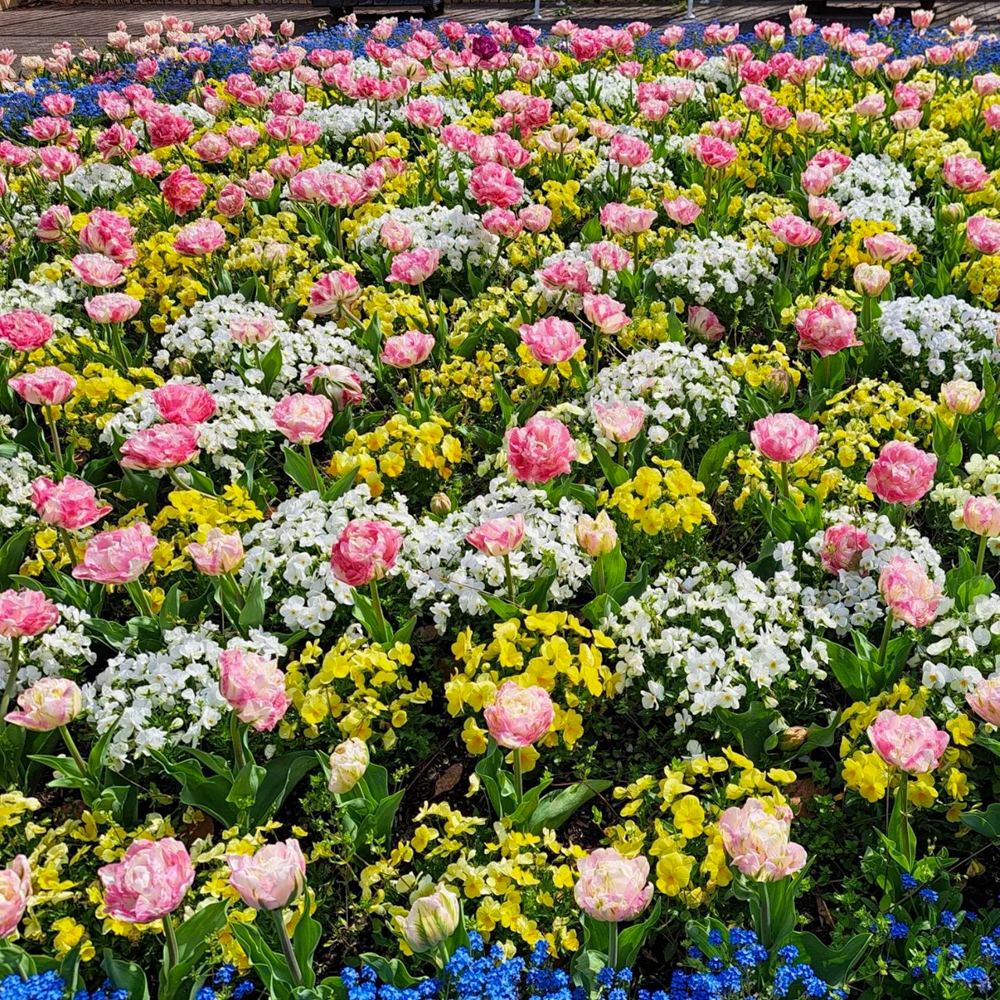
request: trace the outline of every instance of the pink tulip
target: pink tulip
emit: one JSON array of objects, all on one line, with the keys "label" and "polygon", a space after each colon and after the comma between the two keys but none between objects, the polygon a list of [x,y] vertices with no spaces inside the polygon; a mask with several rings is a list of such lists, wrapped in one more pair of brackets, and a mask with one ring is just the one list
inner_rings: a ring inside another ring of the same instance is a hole
[{"label": "pink tulip", "polygon": [[826,529],[820,549],[821,564],[826,571],[836,576],[842,571],[853,571],[858,569],[863,553],[873,546],[866,532],[847,524],[839,524]]},{"label": "pink tulip", "polygon": [[245,207],[247,199],[247,194],[245,190],[233,183],[227,183],[220,191],[216,199],[215,207],[217,212],[227,218],[234,218],[242,212]]},{"label": "pink tulip", "polygon": [[176,252],[185,256],[198,257],[210,255],[224,246],[226,241],[225,232],[220,224],[211,219],[200,219],[180,229],[175,238],[173,246]]},{"label": "pink tulip", "polygon": [[710,169],[723,170],[738,157],[738,149],[730,143],[712,136],[697,135],[691,145],[690,150],[692,154],[701,164]]},{"label": "pink tulip", "polygon": [[866,484],[871,492],[887,503],[901,503],[907,506],[915,504],[932,487],[937,465],[937,457],[919,449],[910,442],[894,440],[884,445],[867,475]]},{"label": "pink tulip", "polygon": [[618,399],[607,406],[596,401],[591,405],[596,422],[601,434],[610,441],[616,443],[627,443],[639,435],[645,421],[645,407],[641,404],[631,405]]},{"label": "pink tulip", "polygon": [[[499,208],[508,208],[520,201],[524,193],[524,185],[510,169],[496,162],[489,162],[473,168],[468,183],[468,192],[479,205],[489,204]],[[418,282],[406,281],[410,285]]]},{"label": "pink tulip", "polygon": [[609,295],[601,294],[585,293],[583,297],[583,310],[586,317],[593,327],[605,335],[612,335],[619,332],[631,322],[625,311],[624,305]]},{"label": "pink tulip", "polygon": [[193,462],[199,456],[198,433],[189,427],[178,424],[166,424],[154,426],[138,431],[121,445],[121,456],[120,463],[123,468],[138,470],[158,470],[175,468]]},{"label": "pink tulip", "polygon": [[218,660],[220,676],[220,691],[235,713],[240,722],[252,726],[258,732],[271,731],[284,716],[291,702],[286,693],[285,676],[275,661],[251,652],[236,648],[230,648],[221,653]]},{"label": "pink tulip", "polygon": [[621,165],[634,169],[642,166],[652,158],[652,151],[649,145],[643,140],[623,133],[619,133],[613,137],[608,149],[608,158]]},{"label": "pink tulip", "polygon": [[517,750],[529,746],[541,739],[550,729],[554,720],[554,709],[551,699],[545,689],[537,686],[523,687],[514,681],[506,681],[498,689],[492,702],[484,708],[484,715],[490,734],[501,747]]},{"label": "pink tulip", "polygon": [[697,305],[688,306],[687,319],[687,329],[696,336],[708,342],[715,342],[721,340],[725,335],[726,329],[715,314],[706,307]]},{"label": "pink tulip", "polygon": [[545,483],[559,475],[568,473],[577,454],[569,429],[557,419],[536,414],[522,427],[514,427],[506,433],[506,440],[508,465],[515,478],[522,482],[533,483]]},{"label": "pink tulip", "polygon": [[83,560],[72,571],[73,578],[90,580],[110,585],[130,583],[138,579],[148,568],[157,540],[147,524],[139,522],[125,528],[108,530],[95,535],[87,544]]},{"label": "pink tulip", "polygon": [[963,193],[971,193],[982,190],[992,177],[979,160],[971,157],[964,157],[957,154],[946,158],[942,164],[941,175],[946,184]]},{"label": "pink tulip", "polygon": [[139,839],[132,842],[121,861],[101,867],[97,872],[105,891],[104,908],[113,919],[132,924],[147,924],[166,917],[180,906],[194,880],[194,869],[186,847],[174,838],[167,837],[159,840]]},{"label": "pink tulip", "polygon": [[246,905],[254,909],[271,911],[279,910],[295,900],[305,887],[306,862],[297,840],[290,839],[286,841],[265,846],[252,855],[242,854],[229,854],[226,859],[230,869],[230,883]]},{"label": "pink tulip", "polygon": [[334,313],[354,302],[360,295],[360,287],[355,277],[347,271],[329,272],[316,279],[310,291],[309,310],[316,315],[325,315]]},{"label": "pink tulip", "polygon": [[974,690],[966,693],[966,702],[978,716],[986,722],[994,726],[1000,726],[1000,678],[994,677],[980,681]]},{"label": "pink tulip", "polygon": [[234,572],[240,565],[244,557],[244,550],[241,537],[238,531],[227,533],[215,526],[209,530],[203,543],[191,542],[185,548],[199,572],[209,576],[216,577]]},{"label": "pink tulip", "polygon": [[332,403],[326,396],[297,393],[286,396],[276,404],[272,412],[272,417],[278,429],[291,443],[310,445],[320,441],[333,417]]},{"label": "pink tulip", "polygon": [[97,323],[108,324],[114,323],[118,324],[125,323],[136,315],[141,307],[141,302],[132,296],[124,293],[107,293],[86,300],[85,309],[90,319]]},{"label": "pink tulip", "polygon": [[406,251],[413,245],[413,234],[409,226],[390,217],[380,227],[380,240],[384,248],[395,253]]},{"label": "pink tulip", "polygon": [[724,848],[736,867],[746,876],[754,881],[767,882],[777,881],[801,870],[806,863],[806,851],[802,846],[790,840],[792,813],[788,805],[774,804],[770,810],[758,798],[750,798],[740,807],[730,807],[723,812],[718,821],[718,830],[721,835]]},{"label": "pink tulip", "polygon": [[924,774],[935,770],[950,740],[948,733],[938,729],[930,718],[899,714],[886,708],[879,713],[875,720],[868,728],[867,733],[873,748],[886,763],[910,774]]},{"label": "pink tulip", "polygon": [[967,499],[963,509],[963,523],[968,530],[977,535],[988,538],[1000,536],[1000,500],[990,494],[982,497],[971,496]]},{"label": "pink tulip", "polygon": [[652,209],[646,209],[621,203],[612,202],[604,205],[600,213],[600,223],[607,230],[618,235],[635,235],[643,233],[649,230],[656,218],[656,211]]},{"label": "pink tulip", "polygon": [[387,522],[362,519],[349,521],[333,544],[330,563],[334,578],[351,587],[360,587],[385,577],[394,566],[401,547],[402,539],[400,532]]},{"label": "pink tulip", "polygon": [[338,412],[350,405],[355,405],[363,401],[364,396],[361,382],[356,373],[344,365],[333,364],[313,366],[307,370],[302,379],[303,383],[309,392],[317,392],[327,397]]},{"label": "pink tulip", "polygon": [[32,891],[29,862],[25,856],[19,854],[14,859],[10,866],[0,871],[0,939],[7,938],[15,932],[29,902],[32,896]]},{"label": "pink tulip", "polygon": [[71,262],[74,271],[83,283],[98,288],[110,288],[120,283],[122,279],[123,266],[106,255],[98,253],[76,254]]},{"label": "pink tulip", "polygon": [[597,267],[604,271],[618,272],[624,270],[630,262],[631,256],[627,250],[615,243],[608,241],[600,241],[591,245],[590,252],[592,263]]},{"label": "pink tulip", "polygon": [[632,858],[625,857],[614,848],[599,848],[577,861],[579,877],[574,886],[574,899],[581,910],[592,920],[610,923],[618,923],[634,919],[646,909],[652,897],[653,885],[649,880],[649,863],[642,854]]},{"label": "pink tulip", "polygon": [[912,254],[916,248],[912,243],[892,233],[887,232],[863,238],[863,243],[866,251],[876,262],[893,263],[900,263]]},{"label": "pink tulip", "polygon": [[420,285],[433,275],[439,266],[440,253],[437,249],[419,248],[418,249],[397,254],[393,257],[387,282],[411,285]]},{"label": "pink tulip", "polygon": [[940,399],[950,411],[958,415],[970,415],[978,410],[985,398],[985,392],[979,389],[975,383],[962,379],[957,379],[942,385],[940,392]]},{"label": "pink tulip", "polygon": [[0,339],[17,351],[30,352],[42,347],[51,338],[54,328],[50,318],[32,310],[20,309],[0,314]]},{"label": "pink tulip", "polygon": [[232,339],[237,343],[243,346],[256,346],[262,343],[270,337],[274,330],[274,321],[268,317],[238,317],[231,320],[229,326],[229,332]]},{"label": "pink tulip", "polygon": [[155,406],[163,419],[172,424],[194,426],[207,420],[216,412],[216,404],[210,392],[200,385],[189,383],[169,383],[152,391],[151,395]]},{"label": "pink tulip", "polygon": [[420,364],[429,357],[435,346],[435,339],[433,335],[411,330],[401,335],[392,336],[388,337],[383,348],[380,358],[383,363],[395,368],[404,369]]},{"label": "pink tulip", "polygon": [[586,514],[582,514],[577,523],[575,531],[578,544],[583,551],[594,558],[613,551],[618,542],[616,527],[606,511],[601,510],[596,519]]},{"label": "pink tulip", "polygon": [[826,357],[845,349],[863,344],[856,336],[856,317],[852,312],[832,299],[820,297],[815,308],[801,309],[795,319],[795,327],[799,334],[799,350],[814,350],[822,357]]},{"label": "pink tulip", "polygon": [[942,594],[941,588],[930,579],[919,564],[901,555],[896,555],[881,570],[878,583],[879,589],[891,617],[904,622],[916,628],[921,628],[929,624],[935,619]]},{"label": "pink tulip", "polygon": [[32,503],[40,519],[46,523],[68,530],[77,530],[94,524],[113,509],[110,505],[99,506],[96,501],[96,491],[89,483],[68,475],[57,483],[42,475],[32,483]]},{"label": "pink tulip", "polygon": [[523,514],[518,513],[510,517],[499,517],[486,520],[465,534],[465,539],[479,551],[490,556],[505,556],[521,547],[525,528]]},{"label": "pink tulip", "polygon": [[59,622],[60,614],[55,604],[39,591],[29,590],[18,591],[7,590],[0,593],[0,635],[9,638],[33,637],[49,630]]},{"label": "pink tulip", "polygon": [[187,165],[183,165],[167,176],[160,184],[160,189],[167,204],[178,217],[187,214],[200,206],[208,187],[194,174]]},{"label": "pink tulip", "polygon": [[7,713],[4,721],[32,731],[47,732],[66,725],[78,716],[82,709],[82,692],[76,683],[69,679],[54,677],[44,677],[20,694],[17,700],[20,710]]},{"label": "pink tulip", "polygon": [[538,233],[545,231],[552,222],[552,211],[546,205],[532,204],[519,209],[519,220],[528,231]]},{"label": "pink tulip", "polygon": [[551,315],[532,324],[523,324],[519,330],[521,339],[535,360],[544,365],[550,365],[567,362],[577,353],[584,344],[584,340],[579,336],[573,324]]},{"label": "pink tulip", "polygon": [[71,375],[54,366],[45,366],[28,373],[10,379],[8,384],[26,402],[33,405],[60,405],[70,397],[76,388],[77,380]]},{"label": "pink tulip", "polygon": [[42,243],[54,243],[62,241],[72,232],[72,213],[69,207],[65,205],[53,205],[43,211],[36,226],[35,235]]},{"label": "pink tulip", "polygon": [[751,441],[764,456],[771,461],[781,463],[795,462],[814,451],[818,440],[818,427],[790,413],[776,413],[755,421],[751,435]]},{"label": "pink tulip", "polygon": [[695,202],[685,196],[678,196],[672,199],[666,198],[663,202],[664,209],[671,220],[679,225],[691,225],[702,212],[702,208]]},{"label": "pink tulip", "polygon": [[822,237],[822,231],[797,215],[784,215],[772,219],[769,224],[769,228],[778,240],[790,247],[797,248],[803,248],[815,245]]},{"label": "pink tulip", "polygon": [[985,255],[991,256],[1000,253],[1000,221],[983,216],[975,215],[968,219],[966,226],[966,238],[973,248]]},{"label": "pink tulip", "polygon": [[888,270],[876,264],[858,263],[855,268],[853,277],[856,290],[874,298],[878,297],[890,281],[891,275]]}]

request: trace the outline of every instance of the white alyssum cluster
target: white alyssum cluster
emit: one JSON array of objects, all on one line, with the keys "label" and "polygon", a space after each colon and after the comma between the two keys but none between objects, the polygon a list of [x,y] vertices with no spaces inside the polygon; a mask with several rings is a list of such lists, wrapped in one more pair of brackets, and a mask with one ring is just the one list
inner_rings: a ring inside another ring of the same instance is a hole
[{"label": "white alyssum cluster", "polygon": [[681,295],[687,302],[708,305],[721,296],[733,297],[733,309],[742,304],[753,306],[774,278],[773,269],[777,259],[770,248],[761,244],[749,245],[738,239],[713,233],[703,238],[694,236],[677,244],[671,253],[652,265],[665,295]]},{"label": "white alyssum cluster", "polygon": [[19,279],[13,280],[8,288],[0,290],[0,313],[20,309],[29,309],[52,317],[56,332],[65,332],[73,326],[69,319],[59,314],[59,308],[80,302],[84,296],[83,287],[74,274],[69,273],[56,281],[45,280],[38,273],[32,273],[30,282]]},{"label": "white alyssum cluster", "polygon": [[441,267],[464,273],[467,263],[477,266],[489,264],[495,258],[499,245],[499,238],[484,228],[478,215],[464,211],[462,207],[435,204],[404,208],[394,208],[391,213],[367,220],[358,227],[354,237],[354,249],[365,254],[386,255],[379,238],[382,226],[389,219],[409,227],[413,235],[413,247],[436,249],[440,252]]},{"label": "white alyssum cluster", "polygon": [[848,220],[866,220],[889,221],[913,237],[934,231],[934,220],[931,211],[915,198],[916,183],[905,165],[888,156],[863,153],[856,157],[844,172],[835,178],[827,193],[845,212]]},{"label": "white alyssum cluster", "polygon": [[419,546],[413,541],[415,521],[405,508],[405,497],[393,502],[373,501],[367,486],[362,484],[334,502],[323,501],[316,492],[307,492],[280,503],[268,520],[249,529],[244,536],[246,557],[240,571],[241,582],[247,587],[254,578],[260,578],[264,598],[276,609],[287,628],[320,634],[339,606],[353,603],[353,590],[335,579],[329,565],[331,547],[350,519],[363,518],[388,521],[403,534],[403,544],[396,566],[389,574],[390,578],[404,571]]},{"label": "white alyssum cluster", "polygon": [[803,588],[801,598],[804,615],[812,625],[835,630],[840,636],[854,629],[865,630],[884,619],[884,603],[879,595],[878,582],[880,571],[895,556],[903,556],[919,564],[933,581],[943,586],[945,574],[940,555],[932,543],[915,529],[904,525],[901,529],[894,527],[887,516],[869,510],[859,514],[846,507],[824,512],[824,520],[828,525],[851,524],[865,532],[871,545],[862,553],[857,570],[840,570],[835,577],[822,568],[820,556],[824,532],[818,532],[810,539],[801,555],[803,570],[801,575],[812,582]]},{"label": "white alyssum cluster", "polygon": [[645,431],[652,444],[663,444],[676,434],[691,429],[698,433],[707,424],[713,427],[724,416],[736,416],[739,386],[722,365],[710,356],[706,344],[691,346],[667,340],[653,348],[635,351],[619,364],[602,368],[588,397],[591,414],[595,403],[606,405],[615,402],[642,403],[647,413]]},{"label": "white alyssum cluster", "polygon": [[[246,467],[239,456],[251,450],[255,435],[257,447],[267,447],[267,436],[276,430],[272,416],[274,400],[256,388],[248,385],[238,375],[216,372],[215,377],[205,385],[216,403],[216,410],[210,418],[197,426],[200,451],[209,457],[215,467],[229,471],[232,481],[237,480]],[[116,437],[129,438],[138,431],[163,422],[153,400],[152,390],[142,389],[134,395],[107,422],[101,434],[101,441],[111,446]],[[184,378],[170,379],[167,384],[186,382]]]},{"label": "white alyssum cluster", "polygon": [[43,474],[43,470],[31,454],[25,451],[13,450],[7,445],[0,452],[0,526],[9,529],[17,529],[30,526],[37,522],[32,500],[31,484],[38,476]]},{"label": "white alyssum cluster", "polygon": [[374,130],[376,119],[375,109],[365,102],[356,102],[348,104],[334,104],[324,107],[309,101],[300,117],[304,120],[315,122],[320,126],[322,138],[335,143],[344,144],[357,136]]},{"label": "white alyssum cluster", "polygon": [[918,647],[910,662],[921,670],[922,685],[935,690],[950,692],[961,700],[985,678],[995,676],[1000,670],[1000,595],[992,594],[976,597],[967,611],[961,612],[952,609],[943,614],[918,636]]},{"label": "white alyssum cluster", "polygon": [[[85,612],[73,606],[59,603],[60,620],[53,628],[37,636],[22,638],[18,657],[17,688],[22,691],[44,676],[76,676],[95,663],[97,658],[90,639],[84,631],[85,622],[91,617]],[[0,635],[0,684],[5,684],[9,673],[11,640]]]},{"label": "white alyssum cluster", "polygon": [[135,181],[133,173],[128,169],[119,165],[98,162],[84,164],[67,176],[65,180],[66,188],[86,204],[98,203],[113,206],[131,190]]},{"label": "white alyssum cluster", "polygon": [[[349,366],[364,383],[373,379],[370,356],[351,342],[332,321],[302,318],[291,328],[277,310],[258,302],[248,302],[240,293],[197,302],[184,316],[167,326],[160,340],[160,349],[154,357],[154,365],[167,368],[175,358],[186,358],[203,368],[228,368],[243,349],[230,335],[230,322],[243,318],[268,318],[275,325],[271,336],[258,347],[262,358],[277,344],[281,346],[282,365],[269,392],[276,399],[290,391],[300,391],[303,377],[313,365],[340,364]],[[251,367],[247,372],[247,380],[260,382],[264,378],[258,369]],[[251,350],[245,349],[248,361],[254,359]]]},{"label": "white alyssum cluster", "polygon": [[590,574],[591,564],[575,542],[575,526],[583,511],[578,503],[564,496],[554,510],[545,503],[545,493],[497,477],[479,497],[439,521],[429,516],[412,528],[412,537],[404,540],[406,559],[404,574],[413,607],[429,605],[437,628],[443,634],[455,605],[466,614],[476,615],[490,612],[484,594],[507,599],[504,558],[481,553],[464,539],[470,530],[490,519],[523,514],[525,529],[523,543],[509,557],[512,578],[518,590],[529,587],[543,576],[554,575],[548,598],[557,606],[573,598]]},{"label": "white alyssum cluster", "polygon": [[748,568],[723,561],[715,565],[699,562],[687,576],[661,575],[641,596],[630,598],[605,629],[617,645],[614,667],[619,690],[642,684],[641,701],[646,710],[661,710],[673,717],[675,731],[684,732],[697,716],[707,716],[719,707],[737,711],[747,698],[760,698],[771,708],[779,707],[781,690],[803,692],[812,680],[825,678],[826,647],[814,636],[800,605],[801,586],[794,577],[791,546],[779,546],[780,568],[770,580],[759,579]]},{"label": "white alyssum cluster", "polygon": [[113,658],[93,682],[83,685],[84,705],[100,735],[114,728],[108,749],[109,763],[119,770],[132,759],[175,745],[195,745],[225,717],[228,707],[219,687],[218,658],[226,648],[238,648],[280,661],[286,649],[273,635],[252,630],[247,640],[233,639],[224,646],[208,622],[192,628],[182,626],[164,632],[164,648],[154,652],[128,650]]},{"label": "white alyssum cluster", "polygon": [[953,295],[940,296],[906,297],[883,303],[878,332],[888,344],[898,344],[904,358],[916,359],[934,379],[948,380],[953,378],[974,379],[985,358],[992,363],[1000,362],[1000,349],[997,345],[997,317],[993,311],[977,307]]}]

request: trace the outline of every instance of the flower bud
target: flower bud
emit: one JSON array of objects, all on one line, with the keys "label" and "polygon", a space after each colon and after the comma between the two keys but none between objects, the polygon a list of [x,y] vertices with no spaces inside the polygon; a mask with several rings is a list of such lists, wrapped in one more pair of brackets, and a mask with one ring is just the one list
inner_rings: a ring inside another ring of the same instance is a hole
[{"label": "flower bud", "polygon": [[434,495],[430,502],[430,508],[433,513],[439,516],[443,516],[449,514],[453,508],[449,497],[444,493],[439,492]]},{"label": "flower bud", "polygon": [[942,385],[940,393],[940,397],[945,406],[953,413],[960,415],[969,415],[977,411],[986,394],[972,382],[964,379],[957,379]]},{"label": "flower bud", "polygon": [[616,546],[618,539],[615,525],[606,511],[602,510],[595,519],[583,513],[576,524],[576,535],[578,543],[583,551],[595,558],[612,551]]},{"label": "flower bud", "polygon": [[955,224],[964,220],[966,216],[965,206],[958,202],[952,202],[944,205],[941,210],[942,219],[952,224]]},{"label": "flower bud", "polygon": [[995,537],[1000,536],[1000,500],[991,495],[980,497],[968,497],[963,510],[963,521],[966,528],[975,534],[988,537]]},{"label": "flower bud", "polygon": [[403,937],[413,952],[417,954],[429,951],[448,939],[458,926],[461,916],[461,903],[458,896],[448,888],[438,886],[434,891],[415,900],[402,925]]},{"label": "flower bud", "polygon": [[179,376],[188,376],[193,370],[193,365],[190,359],[183,357],[178,357],[173,360],[170,365],[170,371],[172,375]]},{"label": "flower bud", "polygon": [[809,735],[809,730],[801,726],[793,726],[785,729],[779,739],[779,749],[786,752],[796,749],[802,745]]},{"label": "flower bud", "polygon": [[366,773],[370,760],[369,752],[365,742],[359,738],[352,737],[336,747],[329,757],[330,775],[328,786],[331,792],[341,794],[351,791]]}]

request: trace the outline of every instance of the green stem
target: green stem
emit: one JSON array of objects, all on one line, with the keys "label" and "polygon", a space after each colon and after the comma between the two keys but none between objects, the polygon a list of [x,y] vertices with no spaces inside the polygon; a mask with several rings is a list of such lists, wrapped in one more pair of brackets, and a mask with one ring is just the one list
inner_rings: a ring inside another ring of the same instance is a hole
[{"label": "green stem", "polygon": [[785,498],[790,498],[789,488],[788,465],[786,462],[781,462],[780,465],[781,487],[782,493]]},{"label": "green stem", "polygon": [[382,637],[381,641],[385,641],[388,637],[388,632],[376,580],[372,579],[370,583],[370,592],[373,606],[377,619]]},{"label": "green stem", "polygon": [[47,422],[49,426],[57,465],[62,472],[63,470],[63,455],[56,422],[52,406],[45,406],[44,409]]},{"label": "green stem", "polygon": [[64,725],[58,727],[61,735],[72,757],[83,775],[88,774],[88,768],[67,727]]},{"label": "green stem", "polygon": [[887,608],[886,613],[886,621],[878,652],[878,664],[880,668],[884,665],[893,624],[893,619]]},{"label": "green stem", "polygon": [[904,854],[911,863],[910,852],[909,829],[910,825],[909,814],[908,794],[909,774],[905,771],[901,771],[900,782],[897,793],[900,797],[900,823],[902,839],[901,847]]},{"label": "green stem", "polygon": [[279,940],[288,968],[294,983],[297,987],[303,985],[303,978],[282,915],[282,909],[271,911]]},{"label": "green stem", "polygon": [[504,553],[503,557],[508,597],[511,603],[516,603],[516,596],[509,555]]},{"label": "green stem", "polygon": [[168,970],[176,965],[178,961],[179,953],[178,945],[175,932],[170,915],[168,914],[161,919],[165,936],[168,956],[167,961],[167,966]]},{"label": "green stem", "polygon": [[242,725],[236,712],[232,711],[230,717],[230,732],[233,749],[235,766],[235,773],[238,774],[242,771],[246,764],[246,759],[243,747],[241,725]]},{"label": "green stem", "polygon": [[598,556],[595,566],[597,574],[598,590],[598,595],[605,593],[606,587],[605,573],[602,556]]},{"label": "green stem", "polygon": [[618,923],[613,921],[608,924],[609,937],[608,948],[608,966],[613,969],[617,969],[618,965]]},{"label": "green stem", "polygon": [[72,568],[77,565],[72,539],[67,529],[59,526],[58,532],[61,539],[66,550],[68,560]]},{"label": "green stem", "polygon": [[20,647],[20,636],[12,636],[10,642],[10,657],[8,665],[8,674],[3,694],[0,700],[0,721],[6,716],[10,702],[16,689]]},{"label": "green stem", "polygon": [[519,748],[512,750],[513,756],[513,771],[516,799],[519,806],[523,798],[523,778],[521,756],[521,750]]},{"label": "green stem", "polygon": [[305,455],[311,478],[318,493],[322,496],[323,492],[323,484],[318,471],[314,463],[311,453],[311,447],[309,443],[303,442],[302,446]]},{"label": "green stem", "polygon": [[976,564],[975,575],[978,576],[982,574],[983,566],[987,547],[988,535],[981,535],[978,551]]}]

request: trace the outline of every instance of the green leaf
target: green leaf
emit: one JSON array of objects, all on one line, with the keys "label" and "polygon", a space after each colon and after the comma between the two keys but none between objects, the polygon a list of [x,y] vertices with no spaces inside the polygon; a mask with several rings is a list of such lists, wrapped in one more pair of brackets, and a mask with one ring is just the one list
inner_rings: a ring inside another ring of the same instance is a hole
[{"label": "green leaf", "polygon": [[993,803],[983,812],[965,812],[960,815],[961,822],[982,836],[995,840],[1000,839],[1000,803]]},{"label": "green leaf", "polygon": [[698,468],[697,479],[705,486],[705,496],[710,497],[714,494],[721,480],[724,464],[729,456],[750,440],[749,433],[743,431],[728,434],[709,448],[702,458]]},{"label": "green leaf", "polygon": [[314,753],[310,751],[297,751],[282,756],[269,762],[265,768],[265,775],[259,786],[255,803],[251,809],[250,816],[253,825],[262,825],[272,812],[276,812],[299,782],[318,763]]},{"label": "green leaf", "polygon": [[0,589],[7,589],[10,585],[10,578],[19,571],[29,542],[34,532],[34,528],[29,527],[21,530],[6,540],[0,548]]},{"label": "green leaf", "polygon": [[865,665],[854,652],[831,640],[825,640],[828,652],[828,664],[831,671],[843,688],[854,701],[866,700],[867,694],[867,686],[865,672]]},{"label": "green leaf", "polygon": [[176,929],[178,952],[176,964],[171,965],[168,971],[161,970],[158,1000],[167,1000],[187,994],[190,989],[190,980],[195,968],[214,943],[217,934],[226,925],[228,902],[218,901],[209,904],[197,911]]},{"label": "green leaf", "polygon": [[324,502],[334,502],[342,498],[349,490],[353,484],[357,476],[360,466],[355,466],[346,473],[329,487],[323,495]]},{"label": "green leaf", "polygon": [[791,942],[799,948],[801,953],[808,957],[808,962],[818,976],[833,986],[845,985],[852,970],[860,960],[871,943],[871,934],[857,934],[843,941],[836,947],[829,947],[813,934],[806,932],[796,932],[791,935]]},{"label": "green leaf", "polygon": [[612,593],[624,583],[627,567],[620,545],[616,545],[612,551],[601,555],[597,559],[591,573],[591,583],[596,593],[601,593],[600,583],[601,573],[603,570],[604,592]]},{"label": "green leaf", "polygon": [[283,467],[285,472],[294,483],[304,492],[315,491],[316,485],[309,464],[304,455],[284,444],[281,449],[284,457]]},{"label": "green leaf", "polygon": [[620,604],[608,594],[600,594],[581,609],[584,616],[594,627],[600,627],[606,619],[612,615],[617,615],[621,610]]},{"label": "green leaf", "polygon": [[258,788],[265,774],[264,768],[251,761],[245,764],[237,775],[226,797],[226,801],[232,803],[240,809],[247,809],[254,803]]},{"label": "green leaf", "polygon": [[239,622],[242,628],[249,629],[258,627],[263,623],[265,614],[265,603],[262,591],[262,584],[260,578],[255,577],[245,593],[245,602],[240,614]]},{"label": "green leaf", "polygon": [[129,994],[129,1000],[149,1000],[149,989],[145,974],[141,967],[135,962],[119,960],[114,957],[110,949],[105,949],[102,967],[106,975],[117,988],[127,990]]},{"label": "green leaf", "polygon": [[604,779],[580,781],[568,787],[547,794],[538,804],[531,815],[528,832],[539,835],[543,829],[557,830],[581,807],[596,795],[610,787],[612,782]]},{"label": "green leaf", "polygon": [[292,939],[293,950],[303,977],[303,986],[312,987],[315,983],[315,972],[313,966],[313,956],[322,935],[322,928],[319,922],[311,915],[311,894],[307,885],[304,890],[303,909]]},{"label": "green leaf", "polygon": [[717,708],[716,713],[725,727],[735,736],[744,753],[757,764],[761,764],[764,754],[765,744],[770,734],[771,724],[777,715],[777,711],[767,708],[762,701],[754,701],[746,711],[738,713],[725,709]]},{"label": "green leaf", "polygon": [[548,592],[556,577],[555,573],[539,576],[528,591],[520,596],[520,601],[525,609],[546,611]]},{"label": "green leaf", "polygon": [[362,963],[371,968],[382,982],[400,989],[405,989],[419,982],[408,971],[400,959],[386,959],[376,953],[364,953],[359,956]]},{"label": "green leaf", "polygon": [[592,445],[592,451],[597,458],[603,474],[612,488],[617,488],[629,479],[629,471],[615,461],[606,449],[595,441]]},{"label": "green leaf", "polygon": [[274,952],[266,942],[258,929],[252,925],[238,923],[234,923],[231,929],[234,936],[248,957],[253,968],[264,984],[267,993],[272,1000],[287,1000],[291,997],[294,986],[284,957]]},{"label": "green leaf", "polygon": [[661,899],[658,897],[654,906],[650,911],[648,916],[640,923],[631,925],[620,932],[618,947],[618,968],[630,968],[635,962],[649,932],[655,925],[659,919],[661,908]]}]

